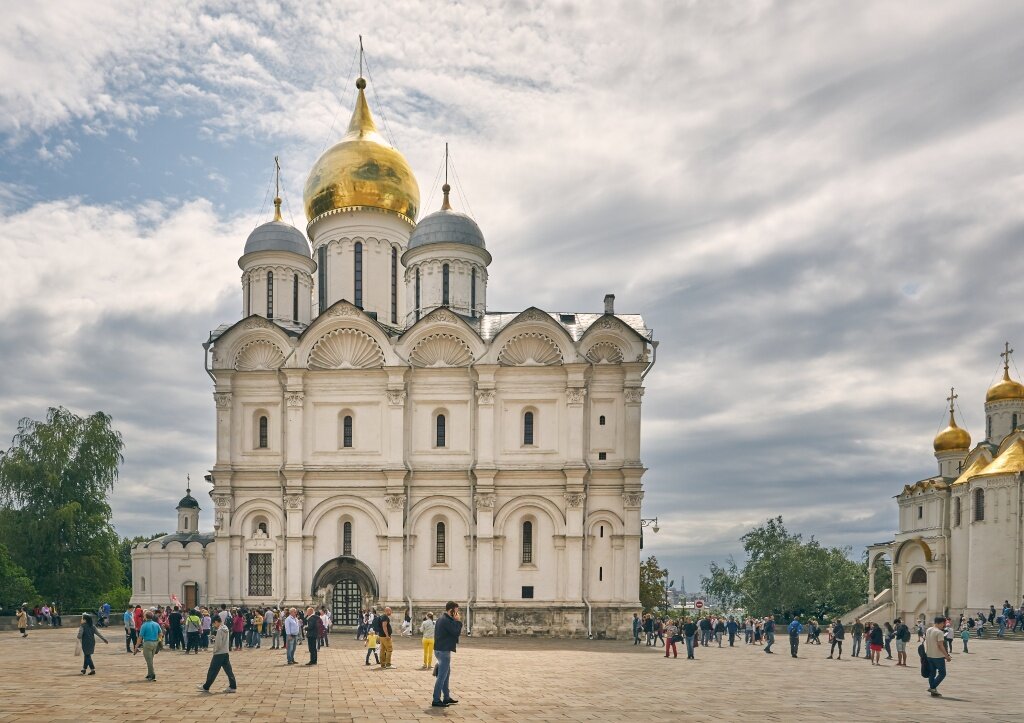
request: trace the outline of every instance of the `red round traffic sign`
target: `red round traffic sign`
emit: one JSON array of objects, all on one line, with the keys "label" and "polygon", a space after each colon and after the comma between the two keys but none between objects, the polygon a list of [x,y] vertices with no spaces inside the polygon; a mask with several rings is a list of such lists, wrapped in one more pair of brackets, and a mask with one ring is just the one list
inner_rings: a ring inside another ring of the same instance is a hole
[{"label": "red round traffic sign", "polygon": [[703,608],[704,604],[703,600],[696,600],[694,604],[694,607],[699,610]]}]

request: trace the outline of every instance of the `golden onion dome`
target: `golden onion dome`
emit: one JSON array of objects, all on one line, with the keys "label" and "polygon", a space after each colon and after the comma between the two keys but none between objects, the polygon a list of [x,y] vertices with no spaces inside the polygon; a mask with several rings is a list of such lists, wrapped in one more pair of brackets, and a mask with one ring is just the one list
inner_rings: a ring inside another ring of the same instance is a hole
[{"label": "golden onion dome", "polygon": [[305,211],[310,223],[324,215],[338,210],[368,207],[394,212],[412,223],[417,215],[419,203],[419,187],[410,167],[401,153],[391,146],[377,130],[364,93],[366,83],[362,77],[356,81],[358,92],[356,103],[348,129],[341,141],[327,150],[315,163],[307,179],[304,190]]},{"label": "golden onion dome", "polygon": [[986,402],[992,402],[1004,400],[1024,399],[1024,385],[1010,378],[1008,371],[1008,366],[1005,366],[1002,379],[990,387],[986,395]]},{"label": "golden onion dome", "polygon": [[953,413],[950,410],[950,417],[948,426],[937,434],[933,442],[933,447],[935,452],[959,451],[966,451],[970,448],[971,442],[971,436],[966,430],[961,428],[956,424]]}]

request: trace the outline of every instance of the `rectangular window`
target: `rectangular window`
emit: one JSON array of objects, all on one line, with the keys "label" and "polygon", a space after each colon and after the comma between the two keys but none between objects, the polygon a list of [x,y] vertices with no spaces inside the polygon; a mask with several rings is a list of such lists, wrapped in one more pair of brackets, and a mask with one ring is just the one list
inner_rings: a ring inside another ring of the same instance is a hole
[{"label": "rectangular window", "polygon": [[392,324],[397,324],[398,298],[398,291],[397,287],[398,281],[398,256],[397,249],[392,246],[391,273],[391,320]]},{"label": "rectangular window", "polygon": [[449,302],[450,282],[449,278],[450,272],[450,268],[448,264],[444,264],[442,268],[442,304],[448,306]]},{"label": "rectangular window", "polygon": [[326,284],[327,286],[327,265],[326,246],[321,246],[318,250],[317,272],[318,276],[318,312],[321,313],[326,309],[327,301]]},{"label": "rectangular window", "polygon": [[352,523],[349,521],[345,521],[343,528],[343,554],[347,556],[352,556]]},{"label": "rectangular window", "polygon": [[299,297],[299,278],[297,274],[293,274],[293,321],[297,323],[299,319],[298,303]]},{"label": "rectangular window", "polygon": [[475,318],[476,314],[476,292],[477,294],[476,285],[477,273],[476,268],[473,268],[471,274],[471,317]]},{"label": "rectangular window", "polygon": [[249,553],[248,594],[252,596],[268,597],[272,595],[272,566],[271,559],[272,553]]},{"label": "rectangular window", "polygon": [[441,448],[446,447],[446,419],[444,414],[438,414],[436,421],[436,447]]},{"label": "rectangular window", "polygon": [[522,586],[522,599],[533,599],[534,595],[534,586]]},{"label": "rectangular window", "polygon": [[354,247],[354,288],[355,306],[361,309],[363,308],[363,257],[362,253],[363,249],[362,243],[357,242]]},{"label": "rectangular window", "polygon": [[603,567],[599,567],[599,581],[603,581]]},{"label": "rectangular window", "polygon": [[607,459],[607,453],[605,452],[599,452],[598,455],[598,460],[603,461]]},{"label": "rectangular window", "polygon": [[918,519],[922,519],[923,517],[923,506],[918,506],[917,511],[917,515]]}]

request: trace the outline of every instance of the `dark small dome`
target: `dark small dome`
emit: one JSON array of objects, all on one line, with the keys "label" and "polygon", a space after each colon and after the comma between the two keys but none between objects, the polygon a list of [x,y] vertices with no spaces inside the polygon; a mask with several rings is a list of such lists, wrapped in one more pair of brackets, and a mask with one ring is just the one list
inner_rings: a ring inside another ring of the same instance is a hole
[{"label": "dark small dome", "polygon": [[181,499],[178,504],[176,509],[188,508],[193,509],[200,509],[199,502],[192,496],[188,490],[186,496]]},{"label": "dark small dome", "polygon": [[244,255],[260,251],[285,251],[299,254],[306,258],[312,258],[308,242],[304,234],[292,226],[279,220],[274,220],[263,224],[252,231],[245,244]]}]

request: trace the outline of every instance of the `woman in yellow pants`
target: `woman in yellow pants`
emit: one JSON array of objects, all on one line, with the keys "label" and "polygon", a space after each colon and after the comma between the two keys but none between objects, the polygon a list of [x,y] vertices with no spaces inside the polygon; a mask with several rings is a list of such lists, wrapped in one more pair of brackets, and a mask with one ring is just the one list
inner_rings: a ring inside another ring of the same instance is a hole
[{"label": "woman in yellow pants", "polygon": [[421,669],[426,670],[431,668],[433,660],[435,622],[432,613],[427,613],[424,617],[421,627],[423,651],[424,656],[423,661],[423,666]]}]

